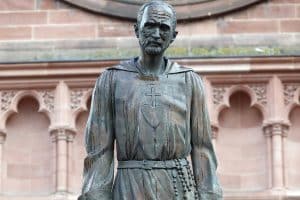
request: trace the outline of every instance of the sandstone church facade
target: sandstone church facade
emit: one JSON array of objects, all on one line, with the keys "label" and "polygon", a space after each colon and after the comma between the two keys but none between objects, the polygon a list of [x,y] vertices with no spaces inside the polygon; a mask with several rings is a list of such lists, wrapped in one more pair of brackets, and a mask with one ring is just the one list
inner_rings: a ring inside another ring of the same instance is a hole
[{"label": "sandstone church facade", "polygon": [[[1,0],[0,5],[0,200],[25,200],[76,199],[81,190],[83,162],[85,155],[83,133],[88,114],[93,85],[96,79],[107,67],[138,54],[138,46],[133,29],[135,11],[141,1],[112,0],[108,1],[84,0]],[[256,0],[242,1],[222,0],[206,1],[195,1],[172,1],[179,15],[178,37],[168,52],[168,56],[185,66],[192,68],[203,77],[213,133],[212,138],[219,162],[218,173],[224,192],[225,199],[300,199],[300,111],[300,0]]]}]

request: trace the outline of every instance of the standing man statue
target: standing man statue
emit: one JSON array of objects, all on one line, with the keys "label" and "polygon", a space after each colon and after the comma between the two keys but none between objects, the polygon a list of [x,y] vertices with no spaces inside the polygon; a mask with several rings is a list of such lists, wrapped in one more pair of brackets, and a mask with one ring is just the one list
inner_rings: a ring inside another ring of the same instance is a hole
[{"label": "standing man statue", "polygon": [[[84,181],[81,195],[78,200],[183,200],[222,200],[222,192],[216,176],[217,163],[210,136],[211,132],[209,119],[205,102],[203,84],[199,76],[190,69],[182,67],[164,57],[164,52],[176,37],[176,15],[172,6],[163,1],[152,1],[143,5],[139,10],[135,27],[135,32],[140,44],[141,53],[139,57],[121,63],[117,66],[107,69],[97,81],[94,90],[91,109],[86,129],[85,138],[87,154],[84,164]],[[118,163],[118,171],[114,181],[114,142],[116,147]],[[193,173],[187,159],[188,155],[192,158]]]}]

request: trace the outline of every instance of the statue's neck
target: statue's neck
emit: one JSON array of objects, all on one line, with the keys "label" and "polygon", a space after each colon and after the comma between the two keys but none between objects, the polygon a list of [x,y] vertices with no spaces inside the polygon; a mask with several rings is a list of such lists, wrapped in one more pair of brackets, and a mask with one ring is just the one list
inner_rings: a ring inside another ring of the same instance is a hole
[{"label": "statue's neck", "polygon": [[143,68],[144,72],[149,75],[158,75],[164,72],[165,68],[165,64],[163,56],[163,54],[155,55],[148,55],[142,54],[139,59],[140,64]]}]

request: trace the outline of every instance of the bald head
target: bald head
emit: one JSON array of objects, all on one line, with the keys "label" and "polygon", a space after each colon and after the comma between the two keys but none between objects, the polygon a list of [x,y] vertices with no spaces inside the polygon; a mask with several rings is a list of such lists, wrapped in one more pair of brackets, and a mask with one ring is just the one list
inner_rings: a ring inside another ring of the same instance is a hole
[{"label": "bald head", "polygon": [[167,17],[171,19],[172,21],[172,27],[173,31],[175,31],[177,22],[176,13],[173,7],[169,4],[164,1],[160,0],[154,0],[144,4],[139,10],[137,16],[137,25],[139,26],[143,18],[143,16],[146,10],[151,12],[154,15],[158,15],[161,17]]}]

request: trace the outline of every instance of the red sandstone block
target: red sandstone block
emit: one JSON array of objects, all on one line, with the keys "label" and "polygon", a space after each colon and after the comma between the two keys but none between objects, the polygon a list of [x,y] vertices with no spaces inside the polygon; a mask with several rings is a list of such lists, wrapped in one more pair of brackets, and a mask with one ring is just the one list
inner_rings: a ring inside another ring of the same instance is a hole
[{"label": "red sandstone block", "polygon": [[300,3],[299,0],[273,0],[269,2],[272,2],[270,3],[279,4],[283,4],[287,3],[298,4]]},{"label": "red sandstone block", "polygon": [[49,14],[49,22],[55,24],[75,24],[86,23],[90,23],[107,24],[118,23],[122,22],[121,20],[101,15],[100,14],[96,14],[78,9],[70,9],[68,10],[62,10],[50,11]]},{"label": "red sandstone block", "polygon": [[236,21],[222,22],[218,23],[218,28],[220,33],[265,33],[278,32],[279,29],[278,24],[276,21],[271,21],[268,20],[264,21]]},{"label": "red sandstone block", "polygon": [[95,38],[96,34],[96,27],[93,25],[57,25],[53,26],[46,26],[34,27],[33,30],[34,39],[73,39],[84,38],[88,39]]},{"label": "red sandstone block", "polygon": [[254,9],[249,11],[248,14],[249,18],[292,18],[296,16],[296,11],[295,6],[291,4],[283,5],[276,5],[266,4],[268,5],[258,6]]},{"label": "red sandstone block", "polygon": [[299,6],[298,5],[296,9],[297,17],[300,18],[300,5]]},{"label": "red sandstone block", "polygon": [[50,191],[51,191],[52,187],[51,189],[52,185],[49,177],[46,177],[42,179],[31,179],[31,193],[37,193],[41,192],[46,193]]},{"label": "red sandstone block", "polygon": [[47,13],[45,12],[11,12],[7,13],[0,13],[0,26],[7,25],[26,25],[33,24],[31,25],[38,24],[43,24],[47,23]]},{"label": "red sandstone block", "polygon": [[282,20],[280,23],[280,31],[283,32],[300,32],[300,20]]},{"label": "red sandstone block", "polygon": [[30,27],[0,27],[0,40],[20,40],[31,39],[32,32]]},{"label": "red sandstone block", "polygon": [[239,11],[237,11],[227,14],[224,16],[226,20],[227,19],[246,19],[248,18],[248,14],[247,11],[243,10]]},{"label": "red sandstone block", "polygon": [[98,37],[110,37],[127,36],[134,36],[133,25],[128,23],[126,24],[118,24],[112,23],[114,24],[103,24],[99,25],[98,32]]},{"label": "red sandstone block", "polygon": [[209,20],[202,20],[201,23],[197,22],[192,22],[182,23],[178,24],[177,29],[177,30],[179,33],[178,37],[179,36],[188,36],[195,35],[212,34],[216,34],[217,30],[216,29],[216,22],[217,21],[208,19]]},{"label": "red sandstone block", "polygon": [[0,10],[11,10],[9,11],[18,10],[33,10],[35,6],[35,0],[0,0]]},{"label": "red sandstone block", "polygon": [[58,1],[54,0],[39,0],[41,1],[37,1],[36,4],[37,4],[36,7],[37,9],[46,10],[55,9],[57,8],[59,4],[58,5]]},{"label": "red sandstone block", "polygon": [[74,10],[60,10],[58,11],[53,11],[49,12],[49,23],[56,24],[70,24],[89,23],[93,23],[100,22],[96,15],[86,12],[81,12]]},{"label": "red sandstone block", "polygon": [[10,178],[23,179],[27,179],[31,178],[32,174],[32,170],[31,168],[32,166],[28,164],[24,163],[25,164],[8,164],[7,171],[7,177]]},{"label": "red sandstone block", "polygon": [[14,194],[23,193],[30,193],[27,191],[30,191],[31,187],[31,180],[27,179],[28,180],[12,179],[6,179],[5,181],[4,179],[3,189],[5,192]]}]

